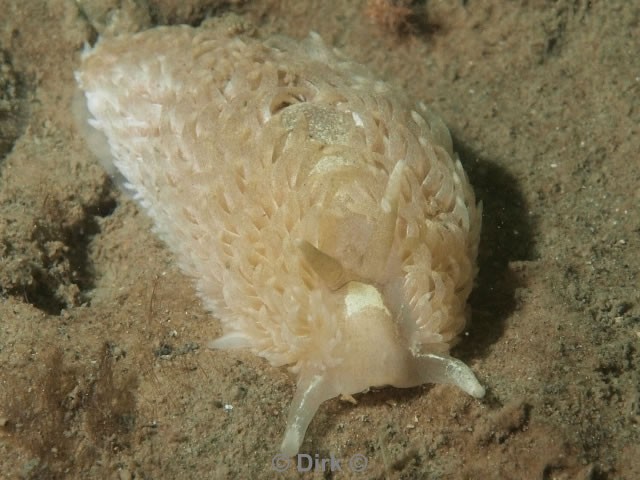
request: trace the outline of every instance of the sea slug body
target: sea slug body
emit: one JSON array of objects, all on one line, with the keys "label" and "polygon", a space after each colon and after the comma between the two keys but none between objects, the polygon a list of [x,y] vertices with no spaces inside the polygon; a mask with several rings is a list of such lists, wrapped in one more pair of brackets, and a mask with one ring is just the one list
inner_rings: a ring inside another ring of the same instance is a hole
[{"label": "sea slug body", "polygon": [[298,451],[310,422],[323,400],[359,392],[373,386],[410,387],[430,382],[454,384],[475,397],[483,397],[484,389],[467,366],[447,354],[466,324],[466,303],[474,279],[482,213],[443,122],[424,104],[411,102],[404,93],[377,79],[366,69],[325,46],[315,33],[302,42],[279,36],[263,39],[218,28],[174,26],[100,40],[94,48],[86,48],[76,78],[85,98],[89,124],[107,140],[99,153],[109,169],[117,170],[136,199],[153,220],[156,231],[174,253],[182,270],[194,279],[205,307],[221,320],[224,335],[211,343],[214,348],[246,348],[277,366],[287,366],[298,379],[281,450],[291,456]]}]

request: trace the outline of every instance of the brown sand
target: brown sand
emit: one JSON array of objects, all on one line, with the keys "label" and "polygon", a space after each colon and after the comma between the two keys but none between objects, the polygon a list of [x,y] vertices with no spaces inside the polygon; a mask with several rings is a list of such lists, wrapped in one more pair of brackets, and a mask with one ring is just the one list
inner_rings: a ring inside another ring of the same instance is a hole
[{"label": "brown sand", "polygon": [[[247,353],[208,351],[204,345],[220,333],[218,322],[203,311],[189,281],[177,271],[167,250],[150,232],[150,222],[106,177],[76,130],[70,108],[75,91],[73,73],[83,44],[104,35],[162,24],[191,23],[231,10],[265,30],[302,38],[311,30],[439,111],[449,127],[485,210],[478,285],[472,296],[473,322],[455,354],[470,364],[489,393],[480,403],[452,387],[428,386],[407,390],[385,389],[357,396],[358,405],[332,399],[323,406],[308,431],[302,452],[321,458],[366,455],[369,466],[358,478],[509,479],[640,479],[640,7],[635,1],[415,1],[406,28],[373,23],[364,1],[66,0],[0,0],[0,291],[0,478],[111,478],[115,479],[274,478],[272,459],[280,442],[294,385],[286,373]],[[310,472],[307,478],[350,478],[355,475],[344,462],[341,472]],[[293,465],[279,476],[297,478]]]}]

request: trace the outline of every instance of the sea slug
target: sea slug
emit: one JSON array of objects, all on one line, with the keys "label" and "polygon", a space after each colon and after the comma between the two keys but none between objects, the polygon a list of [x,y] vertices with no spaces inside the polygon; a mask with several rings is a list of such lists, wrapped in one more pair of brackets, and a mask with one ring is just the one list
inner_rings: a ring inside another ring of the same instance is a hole
[{"label": "sea slug", "polygon": [[466,324],[466,304],[475,274],[482,213],[444,124],[424,103],[410,101],[402,91],[376,79],[368,70],[326,47],[316,33],[301,42],[282,36],[263,38],[222,28],[174,26],[99,40],[94,48],[85,48],[76,78],[85,100],[89,124],[104,138],[103,148],[96,148],[109,169],[122,175],[124,185],[154,221],[155,230],[174,253],[181,269],[194,280],[206,308],[222,322],[224,335],[211,343],[214,348],[246,348],[277,366],[286,366],[298,378],[281,449],[287,456],[297,453],[309,424],[323,400],[380,386],[410,387],[426,383],[452,383],[478,399],[485,391],[467,365],[447,354]]}]

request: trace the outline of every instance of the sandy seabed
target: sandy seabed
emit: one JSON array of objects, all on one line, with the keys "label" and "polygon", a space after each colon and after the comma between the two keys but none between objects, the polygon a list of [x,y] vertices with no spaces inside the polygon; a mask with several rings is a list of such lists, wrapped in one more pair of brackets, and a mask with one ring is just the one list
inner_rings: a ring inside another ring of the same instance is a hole
[{"label": "sandy seabed", "polygon": [[[76,90],[73,76],[83,45],[99,37],[166,24],[198,24],[206,18],[232,12],[264,33],[281,32],[301,39],[311,31],[440,112],[448,126],[485,212],[477,284],[472,296],[473,320],[454,354],[470,365],[487,388],[487,397],[480,402],[452,387],[428,385],[412,389],[381,389],[357,396],[357,405],[335,399],[325,403],[310,426],[301,451],[310,458],[342,460],[303,474],[307,478],[550,479],[637,479],[640,469],[640,4],[628,1],[414,1],[406,29],[375,21],[367,1],[61,0],[0,1],[0,283],[0,478],[112,478],[117,479],[298,478],[296,464],[278,473],[271,462],[279,446],[294,385],[287,372],[245,352],[209,351],[205,343],[220,334],[219,323],[202,309],[189,280],[176,269],[170,253],[152,234],[150,221],[105,175],[76,127],[71,107]],[[359,454],[367,459],[365,472],[352,472],[348,460]]]}]

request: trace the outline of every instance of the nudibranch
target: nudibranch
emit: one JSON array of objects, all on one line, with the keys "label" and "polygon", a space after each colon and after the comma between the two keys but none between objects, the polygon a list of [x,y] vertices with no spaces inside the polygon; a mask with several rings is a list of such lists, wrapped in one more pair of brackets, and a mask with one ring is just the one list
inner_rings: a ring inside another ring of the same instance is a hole
[{"label": "nudibranch", "polygon": [[204,305],[221,322],[224,334],[210,345],[219,349],[246,348],[276,366],[286,366],[298,381],[280,451],[290,456],[298,452],[309,424],[323,400],[384,386],[411,387],[427,383],[453,384],[479,399],[485,392],[469,367],[448,354],[467,321],[467,301],[474,280],[482,213],[444,123],[423,102],[412,102],[403,91],[377,79],[365,68],[324,45],[317,33],[300,42],[283,36],[268,37],[211,27],[171,26],[104,39],[84,51],[76,78],[84,97],[88,122],[102,140],[91,143],[109,169],[120,174],[125,186],[153,220],[155,230],[173,252],[183,272],[193,278]]}]

